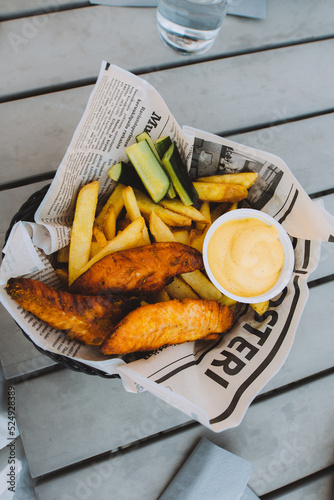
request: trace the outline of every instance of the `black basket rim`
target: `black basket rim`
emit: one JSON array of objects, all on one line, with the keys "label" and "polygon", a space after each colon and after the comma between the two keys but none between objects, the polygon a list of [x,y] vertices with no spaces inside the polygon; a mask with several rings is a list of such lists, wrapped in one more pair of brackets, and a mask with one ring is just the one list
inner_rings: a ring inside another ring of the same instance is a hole
[{"label": "black basket rim", "polygon": [[[35,347],[39,352],[55,361],[56,363],[61,364],[70,369],[77,372],[80,372],[91,375],[96,375],[105,378],[120,378],[119,374],[109,374],[103,371],[85,364],[82,362],[75,359],[51,352],[37,345],[29,335],[18,325],[18,326],[24,335]],[[32,194],[13,217],[7,230],[5,236],[5,243],[6,243],[13,227],[17,222],[21,221],[34,222],[34,216],[36,211],[50,186],[50,183]]]}]

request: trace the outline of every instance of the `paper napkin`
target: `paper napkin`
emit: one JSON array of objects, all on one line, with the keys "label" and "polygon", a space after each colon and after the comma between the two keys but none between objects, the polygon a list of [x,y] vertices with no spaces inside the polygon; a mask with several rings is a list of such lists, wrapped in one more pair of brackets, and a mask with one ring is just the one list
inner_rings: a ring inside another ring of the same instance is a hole
[{"label": "paper napkin", "polygon": [[246,486],[254,467],[251,463],[233,454],[214,444],[205,438],[201,438],[194,450],[159,498],[159,500],[202,500],[205,498],[212,500],[254,500],[258,498],[249,487]]}]

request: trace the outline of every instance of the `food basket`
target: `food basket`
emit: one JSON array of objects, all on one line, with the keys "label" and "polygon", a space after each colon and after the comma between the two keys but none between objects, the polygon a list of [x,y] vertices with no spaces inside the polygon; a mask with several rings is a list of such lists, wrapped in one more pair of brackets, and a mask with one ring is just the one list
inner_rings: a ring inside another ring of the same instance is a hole
[{"label": "food basket", "polygon": [[[130,392],[148,391],[216,432],[238,425],[254,397],[279,370],[288,356],[300,318],[308,297],[307,278],[318,265],[320,241],[333,241],[334,220],[310,199],[282,159],[271,154],[192,127],[180,127],[155,89],[138,77],[116,66],[103,62],[98,80],[90,97],[86,109],[52,183],[33,194],[22,206],[12,220],[6,235],[6,253],[0,269],[1,286],[0,295],[1,301],[23,332],[41,353],[72,370],[108,378],[120,378],[126,390]],[[190,177],[194,179],[219,174],[254,172],[258,174],[257,180],[251,188],[242,208],[251,208],[265,212],[282,225],[293,241],[295,264],[293,275],[285,290],[270,302],[268,310],[260,316],[250,307],[239,307],[233,327],[220,339],[207,343],[188,342],[149,353],[106,357],[93,346],[67,344],[65,335],[30,320],[28,313],[24,316],[4,289],[9,278],[31,274],[50,284],[55,274],[50,261],[47,257],[67,245],[70,238],[69,225],[72,219],[76,196],[81,186],[95,180],[99,181],[101,200],[108,196],[112,187],[108,173],[109,167],[121,161],[126,161],[126,148],[135,143],[137,135],[145,130],[153,141],[166,135],[171,137],[183,155]],[[117,99],[121,94],[124,98],[122,105]]]},{"label": "food basket", "polygon": [[[20,329],[25,337],[32,342],[35,347],[39,352],[48,357],[57,363],[65,366],[65,367],[77,372],[81,372],[90,375],[97,375],[106,378],[121,378],[116,374],[108,374],[93,367],[87,365],[75,359],[51,352],[42,348],[34,343],[33,339],[28,335],[25,332],[21,327]],[[34,215],[49,187],[49,185],[47,185],[31,195],[14,216],[11,221],[5,236],[5,241],[7,241],[12,228],[16,222],[23,221],[34,222]]]}]

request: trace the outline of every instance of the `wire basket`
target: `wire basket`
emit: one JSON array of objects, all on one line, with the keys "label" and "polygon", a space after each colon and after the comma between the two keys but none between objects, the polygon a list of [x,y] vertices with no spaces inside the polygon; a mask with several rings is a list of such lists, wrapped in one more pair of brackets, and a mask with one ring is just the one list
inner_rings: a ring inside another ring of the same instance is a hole
[{"label": "wire basket", "polygon": [[[27,339],[31,341],[37,350],[44,355],[50,358],[57,363],[61,364],[70,369],[77,372],[80,372],[91,375],[97,375],[106,378],[119,378],[118,374],[107,374],[100,370],[96,369],[74,359],[45,350],[35,344],[33,340],[20,328]],[[5,236],[5,241],[7,241],[12,228],[16,222],[23,221],[34,222],[34,215],[45,195],[50,185],[47,185],[29,197],[12,219]]]}]

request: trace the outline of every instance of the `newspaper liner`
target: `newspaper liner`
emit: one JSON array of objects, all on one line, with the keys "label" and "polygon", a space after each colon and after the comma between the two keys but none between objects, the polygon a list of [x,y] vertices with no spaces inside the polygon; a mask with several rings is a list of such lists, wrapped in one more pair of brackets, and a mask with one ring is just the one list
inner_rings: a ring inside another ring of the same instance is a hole
[{"label": "newspaper liner", "polygon": [[[84,113],[52,183],[35,215],[35,223],[19,222],[13,227],[4,250],[5,255],[0,270],[0,300],[26,334],[42,349],[75,359],[109,374],[119,374],[127,391],[138,392],[147,390],[216,432],[238,425],[254,397],[282,366],[290,350],[299,321],[308,296],[307,277],[317,266],[321,241],[334,241],[334,218],[320,205],[312,202],[284,162],[275,156],[190,127],[180,127],[155,89],[144,80],[116,66],[104,62]],[[23,275],[46,282],[51,286],[62,287],[52,267],[53,253],[68,243],[76,196],[81,186],[95,179],[99,179],[101,200],[111,192],[111,184],[107,174],[109,166],[118,161],[127,159],[125,150],[144,129],[155,139],[163,135],[170,135],[177,143],[183,154],[192,177],[244,171],[257,171],[259,176],[243,206],[263,210],[280,222],[292,238],[295,251],[295,270],[287,287],[279,296],[272,300],[266,313],[261,318],[246,304],[239,304],[236,324],[220,341],[210,342],[199,341],[168,347],[147,357],[126,364],[122,358],[107,359],[100,354],[97,347],[87,346],[68,340],[63,332],[50,327],[17,305],[4,291],[8,278]]]}]

